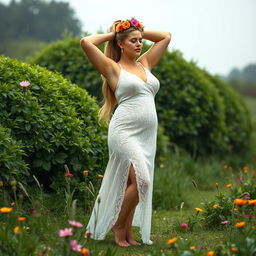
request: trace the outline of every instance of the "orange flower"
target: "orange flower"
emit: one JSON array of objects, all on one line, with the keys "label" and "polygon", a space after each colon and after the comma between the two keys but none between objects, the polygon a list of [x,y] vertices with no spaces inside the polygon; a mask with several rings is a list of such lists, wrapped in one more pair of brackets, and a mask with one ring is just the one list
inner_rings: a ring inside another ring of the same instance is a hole
[{"label": "orange flower", "polygon": [[140,22],[139,21],[138,26],[141,30],[143,28],[143,24],[144,23]]},{"label": "orange flower", "polygon": [[90,253],[88,249],[86,248],[82,248],[81,253],[80,251],[80,256],[90,256]]},{"label": "orange flower", "polygon": [[13,209],[14,208],[6,207],[2,207],[1,209],[0,207],[0,212],[3,213],[8,214],[6,213],[10,213]]},{"label": "orange flower", "polygon": [[20,227],[18,226],[17,225],[14,229],[14,233],[20,233],[21,231],[20,232]]},{"label": "orange flower", "polygon": [[15,202],[13,202],[12,201],[11,206],[14,206],[15,204]]},{"label": "orange flower", "polygon": [[84,170],[83,173],[83,174],[87,176],[89,172],[88,170]]},{"label": "orange flower", "polygon": [[197,212],[201,212],[204,211],[200,208],[194,208]]},{"label": "orange flower", "polygon": [[222,166],[226,169],[228,168],[228,165],[226,165]]},{"label": "orange flower", "polygon": [[247,200],[241,199],[236,199],[232,202],[234,202],[234,204],[239,205],[245,205],[247,202]]},{"label": "orange flower", "polygon": [[209,251],[207,254],[207,256],[214,256],[214,254],[215,256],[214,251]]},{"label": "orange flower", "polygon": [[220,207],[218,206],[220,205],[216,204],[212,206],[214,207],[212,208],[215,208]]},{"label": "orange flower", "polygon": [[177,241],[177,238],[175,237],[167,241],[167,243],[168,245],[173,244]]},{"label": "orange flower", "polygon": [[20,217],[19,216],[18,221],[22,222],[26,220],[26,218],[24,217]]},{"label": "orange flower", "polygon": [[226,186],[227,188],[231,188],[232,184],[227,184]]},{"label": "orange flower", "polygon": [[191,246],[190,245],[189,250],[193,250],[191,251],[195,250],[195,246]]},{"label": "orange flower", "polygon": [[124,29],[128,29],[130,26],[130,22],[128,21],[124,21],[122,24],[122,25]]},{"label": "orange flower", "polygon": [[245,222],[237,222],[235,225],[236,227],[241,228],[245,226]]},{"label": "orange flower", "polygon": [[248,200],[248,204],[251,205],[256,205],[256,199],[252,199],[254,200]]},{"label": "orange flower", "polygon": [[103,178],[104,176],[100,174],[96,175],[100,178]]},{"label": "orange flower", "polygon": [[237,248],[233,247],[229,249],[233,252],[236,252],[237,250]]},{"label": "orange flower", "polygon": [[248,173],[248,167],[244,167],[243,169],[244,173]]}]

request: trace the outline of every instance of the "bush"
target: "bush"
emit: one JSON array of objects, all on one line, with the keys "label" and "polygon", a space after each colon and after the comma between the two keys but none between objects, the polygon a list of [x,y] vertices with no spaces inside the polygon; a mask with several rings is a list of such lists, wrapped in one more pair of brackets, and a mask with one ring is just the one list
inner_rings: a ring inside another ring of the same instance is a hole
[{"label": "bush", "polygon": [[[64,79],[60,74],[51,72],[39,66],[22,63],[0,55],[0,86],[1,90],[0,99],[0,122],[2,126],[10,129],[10,136],[17,141],[21,141],[25,154],[22,158],[29,166],[30,173],[36,175],[42,183],[47,182],[59,173],[64,172],[63,164],[67,164],[70,168],[72,173],[77,173],[86,168],[91,170],[100,169],[106,165],[107,156],[106,139],[106,128],[98,126],[97,113],[99,108],[94,99],[89,96],[86,91]],[[24,80],[30,81],[30,86],[22,88],[19,83]]]},{"label": "bush", "polygon": [[[20,179],[20,180],[29,174],[28,171],[28,167],[25,163],[23,159],[23,157],[25,154],[22,147],[21,143],[20,143],[16,141],[11,137],[10,130],[7,129],[0,126],[0,171],[1,169],[0,177],[0,181],[4,182],[6,184],[9,180],[16,179]],[[1,102],[0,105],[2,104]]]}]

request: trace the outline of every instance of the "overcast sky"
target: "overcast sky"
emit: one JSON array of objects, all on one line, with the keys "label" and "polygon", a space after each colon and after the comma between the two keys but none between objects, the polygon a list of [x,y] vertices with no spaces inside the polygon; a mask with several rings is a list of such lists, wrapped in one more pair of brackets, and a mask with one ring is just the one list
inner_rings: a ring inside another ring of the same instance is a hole
[{"label": "overcast sky", "polygon": [[[122,0],[62,0],[69,3],[73,7],[78,17],[83,22],[83,30],[94,34],[100,27],[104,32],[108,29],[114,20],[131,18],[133,16],[144,23],[145,29],[170,31],[173,35],[169,50],[177,49],[181,51],[186,60],[193,60],[197,62],[198,66],[206,69],[213,74],[227,75],[232,68],[237,67],[241,69],[250,63],[256,63],[256,0],[135,0],[126,1]],[[0,0],[2,2],[10,2],[7,0]]]}]

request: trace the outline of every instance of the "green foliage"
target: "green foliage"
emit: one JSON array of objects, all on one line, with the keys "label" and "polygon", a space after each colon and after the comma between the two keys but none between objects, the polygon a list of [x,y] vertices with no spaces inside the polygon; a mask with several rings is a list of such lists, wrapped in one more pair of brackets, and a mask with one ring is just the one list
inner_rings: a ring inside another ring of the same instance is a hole
[{"label": "green foliage", "polygon": [[[82,170],[86,168],[91,170],[100,169],[106,165],[107,154],[106,141],[106,128],[102,127],[98,125],[97,114],[99,108],[94,99],[89,96],[86,91],[64,79],[60,74],[51,72],[42,67],[30,65],[0,56],[0,86],[1,90],[0,101],[0,122],[2,126],[10,129],[11,137],[15,140],[21,142],[26,155],[22,158],[29,166],[31,174],[35,174],[42,183],[47,183],[57,175],[64,174],[63,165],[65,162],[70,168],[72,173],[76,173],[78,178],[82,176]],[[30,86],[25,88],[20,87],[20,82],[26,80],[30,82]]]},{"label": "green foliage", "polygon": [[10,180],[13,179],[18,178],[16,179],[21,179],[28,175],[28,167],[23,159],[25,155],[25,153],[23,149],[22,144],[13,139],[11,135],[9,130],[0,126],[0,169],[1,171],[0,176],[0,180],[6,183]]}]

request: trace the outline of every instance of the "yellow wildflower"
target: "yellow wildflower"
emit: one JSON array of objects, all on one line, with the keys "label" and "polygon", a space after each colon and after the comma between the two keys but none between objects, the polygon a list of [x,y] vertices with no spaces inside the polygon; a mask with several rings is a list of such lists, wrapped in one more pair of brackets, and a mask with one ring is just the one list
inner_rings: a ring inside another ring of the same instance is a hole
[{"label": "yellow wildflower", "polygon": [[194,208],[197,212],[201,212],[204,211],[200,208]]},{"label": "yellow wildflower", "polygon": [[14,233],[20,233],[21,231],[20,232],[20,227],[18,226],[17,225],[14,229]]},{"label": "yellow wildflower", "polygon": [[99,178],[103,178],[105,176],[100,174],[99,174],[97,175]]},{"label": "yellow wildflower", "polygon": [[83,174],[87,176],[89,172],[88,170],[84,170],[83,173]]},{"label": "yellow wildflower", "polygon": [[193,251],[194,249],[195,251],[195,246],[190,246],[189,249]]},{"label": "yellow wildflower", "polygon": [[1,213],[6,213],[6,214],[11,212],[13,209],[14,208],[7,207],[4,207],[0,208],[0,210]]},{"label": "yellow wildflower", "polygon": [[215,208],[220,207],[218,206],[220,205],[216,204],[212,206],[214,207],[212,208]]}]

